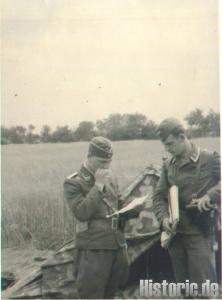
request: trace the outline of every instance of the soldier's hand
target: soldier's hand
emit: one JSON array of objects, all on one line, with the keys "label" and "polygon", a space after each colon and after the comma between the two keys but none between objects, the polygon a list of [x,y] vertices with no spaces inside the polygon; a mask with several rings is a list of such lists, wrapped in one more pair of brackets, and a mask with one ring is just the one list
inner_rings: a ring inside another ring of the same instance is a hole
[{"label": "soldier's hand", "polygon": [[111,176],[111,171],[108,169],[98,169],[95,174],[95,178],[96,184],[99,188],[102,191],[104,187],[107,182],[107,181]]},{"label": "soldier's hand", "polygon": [[169,219],[170,218],[165,218],[162,223],[162,224],[164,231],[166,231],[168,233],[174,233],[174,227],[173,229],[172,224]]},{"label": "soldier's hand", "polygon": [[199,211],[201,212],[208,211],[214,206],[211,202],[210,197],[208,195],[204,195],[204,196],[195,200],[196,202],[197,200],[197,206]]}]

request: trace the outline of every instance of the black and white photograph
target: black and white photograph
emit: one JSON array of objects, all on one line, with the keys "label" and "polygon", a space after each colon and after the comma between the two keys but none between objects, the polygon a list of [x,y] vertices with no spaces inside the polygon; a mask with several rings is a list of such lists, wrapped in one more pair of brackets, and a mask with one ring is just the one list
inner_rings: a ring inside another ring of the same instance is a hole
[{"label": "black and white photograph", "polygon": [[220,84],[220,63],[219,48],[220,34],[219,1],[215,0],[3,0],[1,19],[1,242],[1,299],[220,299],[222,294],[221,281],[221,241]]}]

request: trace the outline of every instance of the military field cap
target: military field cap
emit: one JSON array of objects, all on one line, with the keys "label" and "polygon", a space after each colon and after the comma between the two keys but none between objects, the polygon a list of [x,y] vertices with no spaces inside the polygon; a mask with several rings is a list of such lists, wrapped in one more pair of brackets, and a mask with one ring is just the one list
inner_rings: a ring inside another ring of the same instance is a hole
[{"label": "military field cap", "polygon": [[90,141],[89,146],[88,152],[88,156],[95,156],[107,159],[111,159],[111,158],[113,154],[113,148],[111,143],[108,139],[101,136],[97,136],[99,137],[95,137]]},{"label": "military field cap", "polygon": [[184,134],[185,132],[185,130],[182,124],[178,119],[174,118],[168,118],[164,120],[163,120],[159,125],[156,131],[159,137],[162,141],[166,140],[169,135],[171,134],[175,136],[179,135],[180,134]]}]

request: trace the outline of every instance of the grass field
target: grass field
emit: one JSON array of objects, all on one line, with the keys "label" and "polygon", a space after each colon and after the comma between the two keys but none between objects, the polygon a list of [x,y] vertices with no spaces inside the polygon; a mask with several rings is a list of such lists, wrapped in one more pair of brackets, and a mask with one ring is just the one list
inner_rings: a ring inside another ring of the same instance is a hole
[{"label": "grass field", "polygon": [[[63,196],[63,181],[69,174],[78,170],[87,153],[87,149],[88,143],[82,142],[77,143],[63,144],[12,145],[2,146],[2,237],[3,247],[22,247],[23,243],[30,241],[38,248],[53,248],[60,245],[73,236],[73,225],[72,218],[67,209]],[[120,142],[114,142],[114,156],[112,164],[112,168],[116,173],[119,180],[120,188],[122,188],[129,182],[145,167],[151,164],[156,165],[161,165],[161,156],[166,156],[159,141],[122,141]],[[200,146],[206,149],[220,151],[220,142],[219,138],[203,138],[201,139],[195,139],[195,143]]]}]

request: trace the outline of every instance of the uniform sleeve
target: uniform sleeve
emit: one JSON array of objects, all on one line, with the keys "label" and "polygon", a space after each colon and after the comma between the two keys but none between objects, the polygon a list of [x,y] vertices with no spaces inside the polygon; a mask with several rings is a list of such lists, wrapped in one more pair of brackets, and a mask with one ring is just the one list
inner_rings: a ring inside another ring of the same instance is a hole
[{"label": "uniform sleeve", "polygon": [[161,225],[164,219],[165,218],[169,217],[168,204],[167,198],[168,192],[168,186],[167,173],[165,165],[163,164],[161,171],[161,174],[155,190],[154,192],[153,199],[153,206],[154,212],[160,224]]},{"label": "uniform sleeve", "polygon": [[66,180],[64,183],[64,195],[72,212],[77,219],[82,222],[87,221],[92,218],[98,207],[103,198],[103,194],[96,185],[94,185],[86,196],[84,197],[83,193],[82,193],[80,184],[74,180]]},{"label": "uniform sleeve", "polygon": [[215,180],[216,185],[208,190],[207,194],[208,194],[210,198],[212,203],[218,203],[219,205],[221,198],[221,180],[220,157],[218,153],[216,152],[214,152],[212,157],[211,164],[211,172],[214,182]]}]

